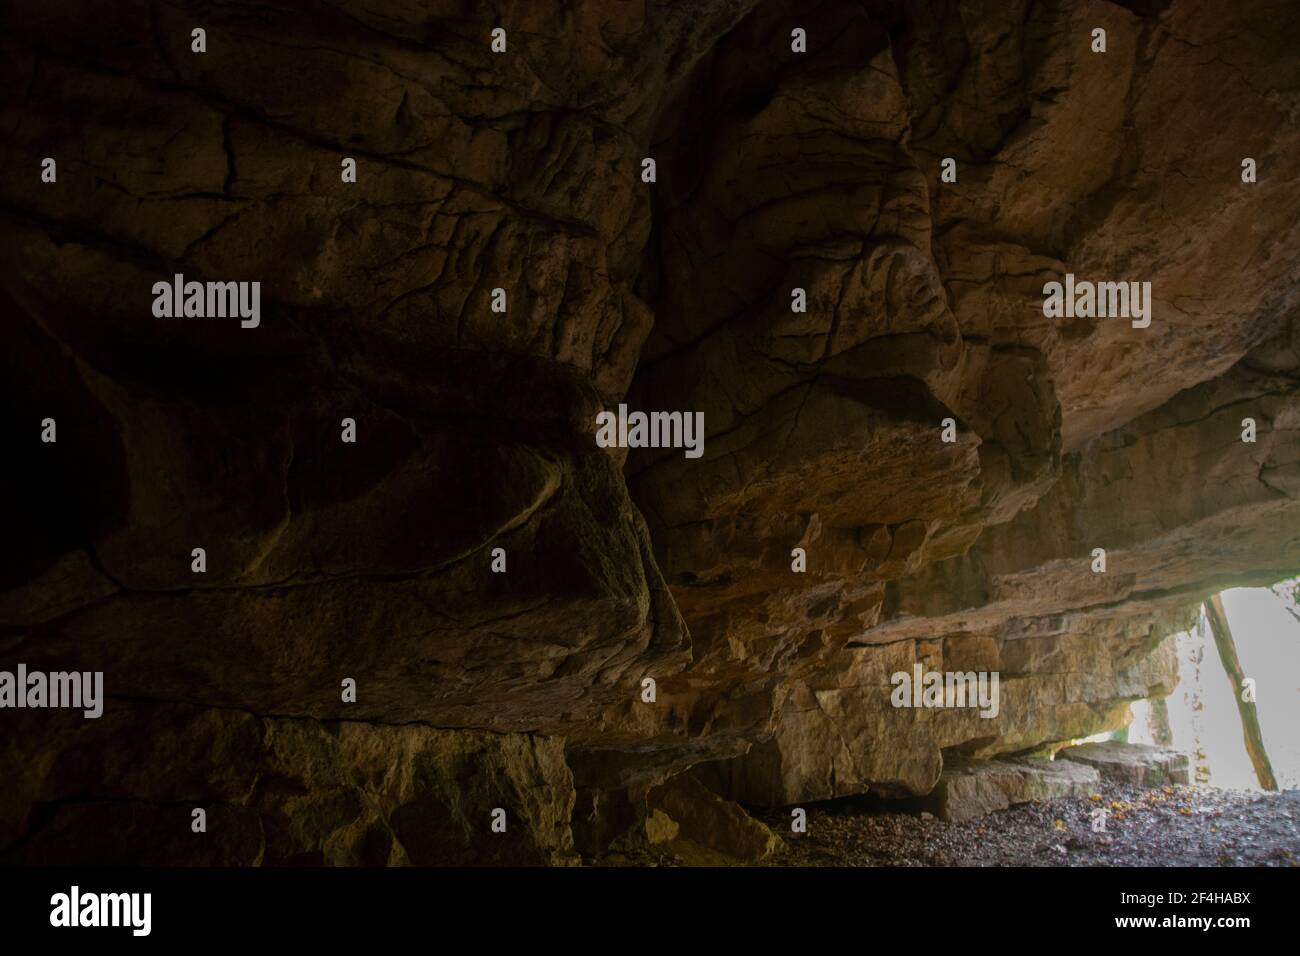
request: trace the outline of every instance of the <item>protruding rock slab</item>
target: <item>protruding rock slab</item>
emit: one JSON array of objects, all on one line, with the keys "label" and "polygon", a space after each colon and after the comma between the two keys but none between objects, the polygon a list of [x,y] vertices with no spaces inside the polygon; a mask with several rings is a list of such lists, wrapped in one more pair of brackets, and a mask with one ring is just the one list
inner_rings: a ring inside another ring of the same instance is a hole
[{"label": "protruding rock slab", "polygon": [[1094,793],[1102,778],[1097,770],[1079,763],[1053,761],[1041,758],[1019,758],[987,761],[959,760],[948,764],[927,801],[931,809],[942,819],[949,822],[962,822],[1015,804],[1074,796],[1085,796]]},{"label": "protruding rock slab", "polygon": [[716,795],[689,775],[682,775],[650,791],[647,804],[648,816],[646,823],[647,838],[653,843],[664,843],[684,863],[691,865],[724,865],[762,861],[780,846],[780,838],[762,823],[752,817],[739,805]]},{"label": "protruding rock slab", "polygon": [[1187,755],[1168,748],[1115,741],[1087,743],[1065,749],[1057,754],[1058,761],[1065,760],[1095,768],[1105,781],[1149,787],[1167,784],[1189,784],[1189,761]]}]

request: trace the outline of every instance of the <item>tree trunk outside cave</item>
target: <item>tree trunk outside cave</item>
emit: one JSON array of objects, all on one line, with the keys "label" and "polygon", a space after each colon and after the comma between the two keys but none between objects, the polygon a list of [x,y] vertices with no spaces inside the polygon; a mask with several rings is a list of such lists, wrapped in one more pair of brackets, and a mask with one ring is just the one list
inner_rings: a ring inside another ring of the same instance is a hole
[{"label": "tree trunk outside cave", "polygon": [[1261,788],[1269,790],[1278,790],[1278,784],[1265,750],[1254,702],[1248,702],[1242,699],[1242,683],[1244,676],[1237,654],[1220,595],[1216,594],[1205,603],[1205,609],[1213,637],[1225,670],[1233,689],[1233,695],[1242,721],[1244,742]]}]

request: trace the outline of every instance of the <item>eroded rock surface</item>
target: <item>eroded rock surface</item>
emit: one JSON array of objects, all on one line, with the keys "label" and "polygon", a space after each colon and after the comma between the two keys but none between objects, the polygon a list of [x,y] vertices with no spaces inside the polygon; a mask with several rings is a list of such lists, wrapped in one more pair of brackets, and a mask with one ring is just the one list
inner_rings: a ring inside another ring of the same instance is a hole
[{"label": "eroded rock surface", "polygon": [[[953,756],[1015,755],[1122,725],[1130,701],[1173,690],[1172,635],[1203,596],[1230,584],[1269,583],[1300,570],[1300,272],[1295,255],[1300,218],[1300,22],[1285,0],[1174,3],[736,0],[545,3],[295,3],[252,9],[130,1],[6,7],[0,14],[0,236],[7,544],[0,572],[0,666],[105,671],[105,718],[5,710],[2,853],[14,859],[352,863],[563,862],[647,832],[675,840],[731,800],[772,806],[866,792],[928,794]],[[594,415],[623,401],[638,409],[703,411],[705,454],[597,448]],[[180,272],[190,279],[262,282],[262,324],[153,317],[151,286]],[[1065,275],[1153,283],[1152,323],[1043,317],[1042,286]],[[1002,674],[999,713],[891,707],[891,674],[927,668]],[[192,839],[190,804],[230,818],[221,850]],[[507,836],[487,830],[495,806],[508,810]],[[58,444],[38,441],[44,417],[58,420]],[[57,158],[57,183],[39,181],[41,158]],[[357,421],[357,444],[338,440],[343,417]],[[190,52],[193,27],[207,29],[207,53]],[[496,26],[509,32],[506,54],[488,46]],[[1107,30],[1107,53],[1089,50],[1094,27]],[[342,158],[357,160],[357,182],[340,181]],[[1241,182],[1245,156],[1258,162],[1258,183]],[[808,52],[791,52],[793,28],[807,30]],[[957,182],[940,181],[942,158],[956,159]]]}]

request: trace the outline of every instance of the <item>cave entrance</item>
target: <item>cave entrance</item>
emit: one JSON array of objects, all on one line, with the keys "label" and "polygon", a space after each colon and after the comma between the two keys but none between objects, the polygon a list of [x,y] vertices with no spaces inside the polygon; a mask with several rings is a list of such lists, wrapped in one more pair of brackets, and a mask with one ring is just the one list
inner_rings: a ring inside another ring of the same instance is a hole
[{"label": "cave entrance", "polygon": [[[1227,789],[1262,790],[1261,757],[1280,789],[1300,787],[1300,741],[1287,731],[1300,725],[1300,577],[1292,577],[1269,587],[1234,588],[1223,592],[1203,605],[1195,627],[1176,636],[1180,683],[1168,698],[1135,701],[1126,739],[1130,742],[1170,746],[1188,754],[1193,783]],[[1225,631],[1235,653],[1226,661],[1220,649],[1225,634],[1215,635],[1216,622]],[[1248,727],[1253,712],[1256,728]]]}]

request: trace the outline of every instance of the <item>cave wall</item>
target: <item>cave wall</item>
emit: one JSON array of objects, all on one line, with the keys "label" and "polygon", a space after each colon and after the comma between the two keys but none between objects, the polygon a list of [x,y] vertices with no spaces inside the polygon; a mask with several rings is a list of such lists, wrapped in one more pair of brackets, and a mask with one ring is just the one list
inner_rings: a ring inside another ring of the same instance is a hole
[{"label": "cave wall", "polygon": [[[1228,584],[1269,583],[1300,568],[1300,332],[1295,321],[1300,21],[1287,3],[915,2],[744,0],[541,3],[294,2],[273,7],[127,0],[0,11],[2,283],[7,545],[0,573],[0,666],[105,672],[105,718],[6,710],[0,849],[6,859],[262,863],[569,862],[638,829],[649,790],[687,772],[728,799],[777,805],[864,792],[927,793],[949,753],[984,755],[1032,750],[1122,724],[1130,701],[1173,689],[1172,635],[1203,596]],[[889,675],[919,662],[936,669],[1001,671],[1000,715],[891,708]],[[598,448],[594,418],[617,404],[705,413],[705,454]],[[1043,317],[1042,286],[1065,274],[1152,282],[1152,323]],[[262,324],[154,317],[150,287],[173,276],[262,282]],[[208,806],[216,839],[195,839],[189,811]],[[58,419],[57,445],[37,440],[45,416]],[[508,809],[507,834],[487,829],[494,807]],[[39,181],[44,156],[59,159],[57,183]],[[1257,159],[1259,182],[1241,182],[1242,157]],[[358,443],[339,442],[342,418],[357,421]],[[791,288],[807,290],[807,312],[791,312]],[[942,158],[957,160],[957,183],[940,180]],[[807,30],[808,52],[790,51],[793,28]],[[340,181],[342,158],[357,160],[357,182]],[[207,30],[207,52],[190,51],[193,27]],[[1107,52],[1089,50],[1093,28],[1107,30]]]}]

